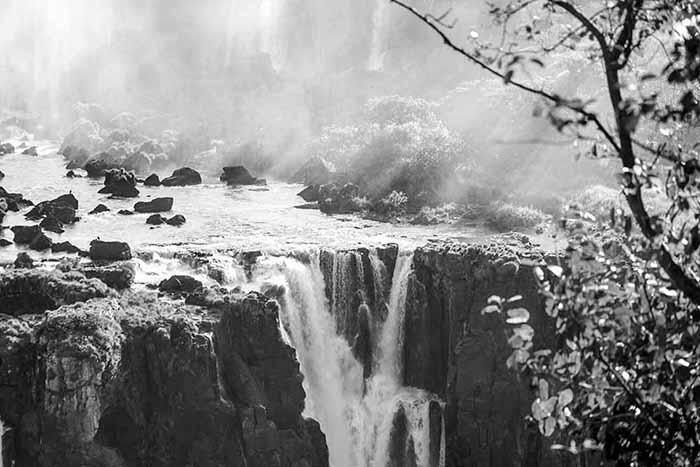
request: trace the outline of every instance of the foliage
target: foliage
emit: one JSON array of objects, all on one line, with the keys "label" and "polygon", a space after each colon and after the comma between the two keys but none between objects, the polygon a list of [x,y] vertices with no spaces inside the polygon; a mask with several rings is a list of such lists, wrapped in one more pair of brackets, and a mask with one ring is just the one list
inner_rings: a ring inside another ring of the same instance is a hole
[{"label": "foliage", "polygon": [[464,149],[462,141],[452,133],[438,117],[434,110],[435,105],[423,99],[387,96],[370,100],[356,124],[345,126],[333,126],[325,128],[320,137],[315,140],[311,148],[312,156],[319,156],[331,162],[339,172],[346,174],[349,180],[357,185],[374,200],[380,200],[394,191],[400,191],[406,194],[409,204],[421,204],[426,200],[435,200],[444,179],[455,171]]},{"label": "foliage", "polygon": [[409,198],[402,192],[392,191],[391,193],[376,203],[374,208],[377,213],[396,216],[404,213]]},{"label": "foliage", "polygon": [[483,215],[487,223],[499,231],[516,231],[530,229],[541,225],[549,220],[549,216],[536,209],[531,207],[520,206],[498,201],[487,206]]},{"label": "foliage", "polygon": [[[700,291],[698,260],[700,249],[700,158],[696,146],[700,113],[700,3],[690,0],[505,0],[491,6],[491,15],[504,34],[498,41],[487,42],[474,33],[469,48],[455,43],[449,38],[450,20],[447,15],[424,14],[398,0],[391,0],[424,22],[456,52],[507,84],[541,99],[533,114],[544,117],[557,131],[575,140],[578,152],[589,157],[614,159],[621,167],[617,176],[626,206],[621,210],[608,191],[595,190],[581,203],[596,210],[595,214],[580,212],[567,221],[569,244],[561,264],[537,271],[556,335],[554,341],[535,349],[528,310],[517,307],[517,297],[509,301],[494,296],[483,312],[500,312],[511,330],[510,341],[514,351],[508,363],[529,375],[538,393],[530,413],[544,435],[556,437],[554,448],[575,454],[595,449],[617,465],[649,466],[662,465],[683,466],[700,465],[699,403]],[[563,50],[578,55],[591,71],[600,66],[598,91],[585,96],[571,90],[551,90],[529,77],[545,66],[547,59]],[[610,225],[596,225],[608,207]],[[667,199],[657,201],[659,192]]]}]

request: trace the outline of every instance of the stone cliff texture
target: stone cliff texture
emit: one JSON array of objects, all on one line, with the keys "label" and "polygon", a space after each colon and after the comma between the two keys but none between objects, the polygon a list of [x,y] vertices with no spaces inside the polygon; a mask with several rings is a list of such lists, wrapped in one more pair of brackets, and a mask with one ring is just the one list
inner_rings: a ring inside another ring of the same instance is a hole
[{"label": "stone cliff texture", "polygon": [[305,396],[294,351],[280,339],[276,303],[256,293],[221,302],[208,308],[169,304],[129,293],[121,298],[99,298],[73,305],[65,305],[41,315],[12,313],[0,315],[0,416],[5,428],[2,453],[4,464],[31,467],[56,466],[185,466],[312,467],[329,465],[325,438],[316,422],[301,417]]},{"label": "stone cliff texture", "polygon": [[506,297],[522,295],[524,300],[520,304],[531,311],[531,323],[541,340],[551,334],[544,320],[543,306],[533,274],[533,261],[543,261],[542,254],[527,253],[527,245],[472,245],[438,243],[417,249],[414,256],[414,270],[409,279],[406,309],[404,360],[404,384],[428,390],[439,395],[446,402],[445,413],[448,467],[485,466],[548,466],[557,464],[550,450],[543,446],[535,428],[528,426],[524,419],[529,410],[532,395],[526,384],[504,364],[510,352],[503,320],[495,314],[485,315],[481,313],[491,295]]}]

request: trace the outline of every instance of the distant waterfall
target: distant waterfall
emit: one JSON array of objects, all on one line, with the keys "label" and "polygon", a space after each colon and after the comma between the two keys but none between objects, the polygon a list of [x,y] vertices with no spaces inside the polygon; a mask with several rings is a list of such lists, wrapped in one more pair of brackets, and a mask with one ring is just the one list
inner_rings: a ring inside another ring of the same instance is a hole
[{"label": "distant waterfall", "polygon": [[389,2],[385,0],[376,0],[376,4],[372,18],[372,34],[368,64],[368,69],[372,71],[382,71],[384,64],[386,34],[386,30],[388,22],[387,18],[389,6]]},{"label": "distant waterfall", "polygon": [[[371,319],[383,318],[381,323],[370,323],[372,350],[371,374],[367,378],[363,363],[353,354],[353,344],[348,342],[347,326],[358,323],[345,314],[352,313],[356,295],[369,292],[358,290],[369,272],[364,269],[361,255],[355,251],[334,253],[330,285],[325,282],[320,253],[312,254],[308,263],[291,258],[269,258],[261,261],[257,270],[258,280],[284,285],[285,290],[281,300],[281,320],[285,335],[296,349],[302,372],[307,399],[305,414],[318,420],[327,438],[331,466],[336,467],[388,467],[411,466],[439,467],[444,465],[444,428],[441,405],[437,397],[424,391],[402,386],[402,356],[406,293],[413,255],[401,253],[397,259],[387,300],[383,302],[368,300],[377,307],[387,307],[385,316],[375,310],[370,310]],[[368,260],[372,270],[374,293],[375,297],[383,296],[381,275],[387,272],[375,253],[371,253]]]}]

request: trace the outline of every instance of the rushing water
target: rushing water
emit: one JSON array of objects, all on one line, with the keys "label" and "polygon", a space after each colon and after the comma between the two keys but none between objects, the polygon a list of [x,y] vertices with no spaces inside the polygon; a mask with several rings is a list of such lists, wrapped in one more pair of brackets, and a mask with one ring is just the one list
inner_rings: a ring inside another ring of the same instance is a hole
[{"label": "rushing water", "polygon": [[[304,246],[352,247],[378,245],[393,242],[415,247],[437,237],[475,238],[483,235],[483,231],[465,227],[396,225],[365,220],[354,216],[328,216],[316,210],[294,209],[304,201],[296,195],[303,186],[272,181],[265,187],[228,187],[220,182],[215,174],[203,173],[204,184],[185,187],[138,187],[142,195],[133,199],[112,199],[96,192],[102,187],[102,180],[83,178],[66,178],[65,160],[56,154],[56,145],[41,144],[39,157],[16,154],[0,156],[0,169],[5,175],[0,184],[10,192],[19,192],[35,203],[54,198],[70,191],[78,198],[80,221],[66,228],[65,234],[46,233],[56,241],[67,241],[86,249],[92,239],[127,241],[135,251],[156,251],[164,249],[253,249],[287,251]],[[155,228],[146,224],[147,214],[128,216],[116,214],[120,209],[132,209],[135,202],[163,196],[174,197],[173,211],[168,215],[183,214],[188,222],[179,228],[164,225]],[[8,213],[2,226],[33,224],[24,218],[27,209],[20,213]],[[19,249],[13,246],[0,250],[0,262],[13,260]],[[95,215],[87,214],[99,203],[105,204],[112,211]],[[5,231],[3,236],[11,238],[11,232]],[[158,175],[168,176],[169,172]]]},{"label": "rushing water", "polygon": [[391,458],[391,447],[402,434],[395,429],[397,413],[402,412],[405,418],[406,447],[417,466],[441,466],[444,454],[431,457],[431,453],[444,451],[443,433],[438,433],[440,445],[431,447],[430,405],[440,402],[437,397],[424,391],[403,386],[401,358],[403,347],[403,327],[407,284],[412,264],[412,254],[401,253],[397,260],[388,301],[388,313],[373,337],[374,347],[371,376],[365,378],[362,364],[355,356],[344,334],[347,319],[336,315],[343,307],[331,305],[325,293],[329,285],[334,303],[356,291],[349,289],[349,263],[355,260],[350,252],[336,252],[331,284],[325,283],[318,252],[312,254],[309,263],[289,257],[276,257],[263,260],[257,268],[257,280],[261,283],[284,284],[285,292],[281,305],[281,320],[284,333],[290,344],[296,348],[307,394],[305,414],[318,420],[327,439],[331,465],[335,467],[385,467],[404,460]]}]

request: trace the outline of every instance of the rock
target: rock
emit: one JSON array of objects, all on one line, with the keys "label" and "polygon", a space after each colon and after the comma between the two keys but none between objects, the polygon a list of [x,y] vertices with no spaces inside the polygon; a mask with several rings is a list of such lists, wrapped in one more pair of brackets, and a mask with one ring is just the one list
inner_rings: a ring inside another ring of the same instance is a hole
[{"label": "rock", "polygon": [[223,174],[220,176],[220,180],[230,185],[266,185],[266,180],[256,178],[243,166],[223,167]]},{"label": "rock", "polygon": [[2,199],[6,202],[7,206],[7,210],[17,212],[22,208],[34,205],[30,200],[25,199],[21,194],[17,193],[11,193],[7,192],[4,188],[0,187],[0,199]]},{"label": "rock", "polygon": [[32,220],[37,220],[43,217],[52,216],[63,224],[70,224],[75,223],[78,219],[75,212],[78,208],[78,200],[71,193],[66,195],[62,195],[52,200],[42,202],[36,205],[25,217]]},{"label": "rock", "polygon": [[11,228],[11,229],[14,234],[14,242],[19,245],[23,245],[31,243],[33,239],[40,235],[42,232],[42,228],[36,224],[32,226],[15,226]]},{"label": "rock", "polygon": [[80,178],[80,175],[78,175],[73,171],[75,170],[70,170],[66,173],[66,177],[69,178]]},{"label": "rock", "polygon": [[25,252],[20,252],[17,256],[14,262],[14,267],[18,269],[30,269],[34,267],[34,263],[30,255]]},{"label": "rock", "polygon": [[123,210],[119,210],[118,213],[120,215],[134,215],[134,212],[129,210],[127,210],[121,209]]},{"label": "rock", "polygon": [[306,203],[299,205],[295,205],[294,207],[295,209],[310,210],[318,210],[319,208],[319,204],[318,202],[314,202],[312,203]]},{"label": "rock", "polygon": [[196,171],[188,167],[184,167],[174,171],[171,176],[164,179],[160,182],[164,186],[184,186],[201,184],[202,180],[201,175]]},{"label": "rock", "polygon": [[93,240],[90,244],[89,257],[93,260],[101,260],[116,261],[132,259],[132,255],[131,250],[128,244],[124,242]]},{"label": "rock", "polygon": [[104,172],[105,176],[104,187],[98,192],[104,194],[111,194],[116,197],[136,197],[139,195],[139,191],[136,187],[136,179],[133,172],[129,172],[122,168],[118,169],[111,169]]},{"label": "rock", "polygon": [[192,293],[202,288],[202,282],[193,278],[194,277],[183,275],[174,275],[167,279],[161,281],[158,287],[160,291],[170,293]]},{"label": "rock", "polygon": [[29,248],[36,251],[44,251],[51,248],[52,244],[52,240],[43,233],[41,233],[33,239],[29,245]]},{"label": "rock", "polygon": [[158,186],[160,185],[160,181],[158,175],[154,173],[147,177],[144,181],[144,185],[147,186]]},{"label": "rock", "polygon": [[97,214],[110,211],[110,209],[106,206],[103,204],[98,204],[93,210],[88,213],[91,214]]},{"label": "rock", "polygon": [[131,262],[120,262],[107,265],[91,265],[81,266],[80,271],[88,278],[96,278],[103,282],[108,286],[117,290],[122,290],[130,288],[134,281],[136,273],[135,265]]},{"label": "rock", "polygon": [[3,143],[1,144],[0,145],[0,155],[11,154],[15,153],[15,147],[10,143]]},{"label": "rock", "polygon": [[134,207],[134,211],[141,213],[151,213],[166,212],[171,210],[173,205],[173,197],[164,197],[162,198],[156,198],[150,201],[146,202],[137,202]]},{"label": "rock", "polygon": [[60,234],[64,232],[63,225],[57,218],[52,215],[49,215],[40,222],[39,226],[48,231]]},{"label": "rock", "polygon": [[1,170],[0,173],[0,182],[5,176],[5,175]]},{"label": "rock", "polygon": [[94,178],[99,178],[105,175],[105,172],[112,169],[117,169],[121,168],[126,158],[119,154],[111,154],[107,152],[103,152],[89,158],[85,164],[84,167],[89,177]]},{"label": "rock", "polygon": [[160,225],[166,222],[166,218],[164,217],[160,214],[153,214],[147,218],[146,223],[146,224],[153,225]]},{"label": "rock", "polygon": [[330,169],[329,165],[322,159],[318,157],[310,158],[292,177],[291,180],[294,183],[301,183],[307,185],[319,185],[326,184],[332,181],[333,173]]},{"label": "rock", "polygon": [[51,247],[52,253],[59,253],[63,252],[71,254],[81,254],[82,250],[71,243],[67,241],[58,243],[54,243]]},{"label": "rock", "polygon": [[22,151],[22,154],[25,155],[38,156],[37,146],[32,146]]},{"label": "rock", "polygon": [[296,195],[299,196],[303,199],[308,203],[317,202],[319,199],[319,185],[310,185]]},{"label": "rock", "polygon": [[185,224],[186,220],[184,216],[182,215],[176,215],[165,221],[168,225],[175,226],[180,226],[184,224]]},{"label": "rock", "polygon": [[335,184],[321,185],[318,192],[319,202],[319,207],[322,212],[329,214],[340,214],[351,213],[363,210],[367,207],[366,202],[360,195],[360,191],[358,186],[351,183],[347,183],[341,187]]},{"label": "rock", "polygon": [[13,244],[14,243],[6,239],[2,238],[0,238],[0,247],[5,247],[9,246]]}]

